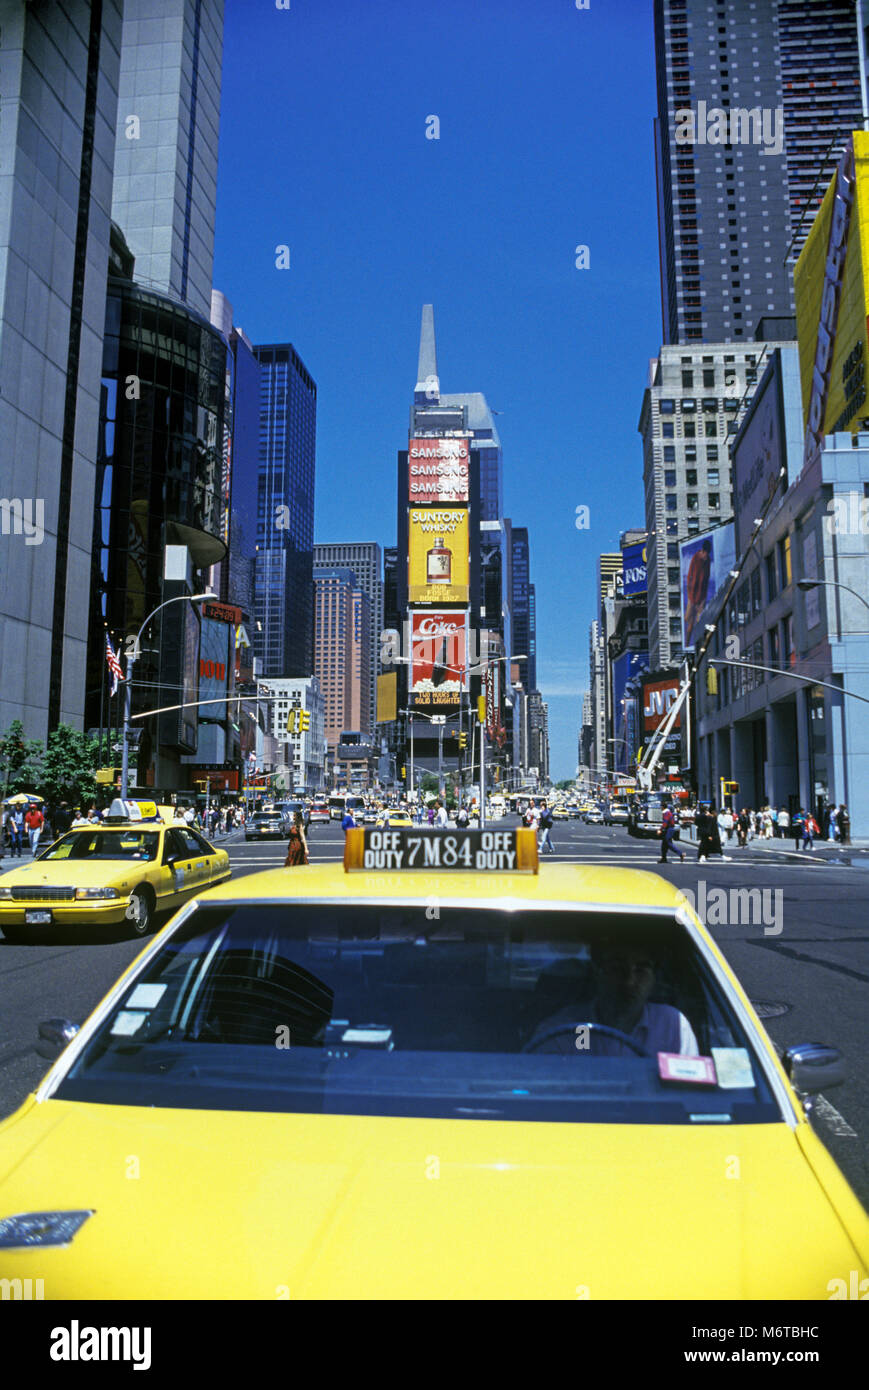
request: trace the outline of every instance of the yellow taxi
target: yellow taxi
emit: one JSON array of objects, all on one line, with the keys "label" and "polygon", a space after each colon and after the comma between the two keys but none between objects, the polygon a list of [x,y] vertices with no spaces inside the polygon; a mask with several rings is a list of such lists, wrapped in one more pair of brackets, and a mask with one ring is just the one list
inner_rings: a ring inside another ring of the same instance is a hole
[{"label": "yellow taxi", "polygon": [[114,802],[108,819],[70,830],[40,851],[34,860],[0,876],[0,928],[8,941],[35,940],[48,929],[87,926],[113,926],[126,923],[132,936],[147,936],[157,914],[178,908],[194,894],[230,877],[229,857],[183,821],[171,819],[172,809],[145,802]]},{"label": "yellow taxi", "polygon": [[378,821],[379,826],[393,829],[412,828],[414,823],[406,810],[392,808],[381,812]]},{"label": "yellow taxi", "polygon": [[805,1095],[840,1079],[838,1054],[815,1046],[788,1049],[783,1065],[720,951],[676,888],[650,872],[539,864],[533,831],[350,829],[341,865],[319,864],[250,875],[199,895],[147,946],[82,1028],[54,1019],[40,1029],[44,1056],[71,1039],[35,1093],[0,1128],[0,1279],[42,1279],[45,1299],[828,1299],[835,1282],[866,1276],[869,1247],[867,1216],[806,1118]]},{"label": "yellow taxi", "polygon": [[556,805],[552,811],[553,819],[568,819],[569,817],[567,809],[562,805]]}]

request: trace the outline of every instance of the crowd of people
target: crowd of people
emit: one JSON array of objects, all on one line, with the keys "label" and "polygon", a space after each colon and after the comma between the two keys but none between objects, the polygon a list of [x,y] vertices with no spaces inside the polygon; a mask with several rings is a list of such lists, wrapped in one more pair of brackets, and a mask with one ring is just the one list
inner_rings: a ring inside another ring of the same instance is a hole
[{"label": "crowd of people", "polygon": [[[744,847],[752,840],[793,839],[795,851],[811,851],[816,840],[850,845],[850,817],[846,805],[825,807],[820,825],[811,811],[800,808],[791,813],[786,809],[766,806],[758,810],[746,808],[734,810],[724,806],[717,810],[714,803],[705,803],[698,807],[693,817],[698,843],[698,862],[714,854],[728,860],[725,850],[730,846]],[[667,862],[668,853],[672,851],[686,857],[676,846],[680,831],[680,812],[669,807],[663,812],[661,862]]]}]

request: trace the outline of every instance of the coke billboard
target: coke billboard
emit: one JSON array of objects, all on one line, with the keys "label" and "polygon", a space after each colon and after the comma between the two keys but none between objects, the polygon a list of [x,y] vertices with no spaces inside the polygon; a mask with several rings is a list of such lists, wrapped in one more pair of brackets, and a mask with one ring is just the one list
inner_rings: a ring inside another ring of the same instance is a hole
[{"label": "coke billboard", "polygon": [[467,687],[468,612],[427,610],[411,612],[411,682],[410,697],[416,706],[456,706],[460,704],[461,694]]}]

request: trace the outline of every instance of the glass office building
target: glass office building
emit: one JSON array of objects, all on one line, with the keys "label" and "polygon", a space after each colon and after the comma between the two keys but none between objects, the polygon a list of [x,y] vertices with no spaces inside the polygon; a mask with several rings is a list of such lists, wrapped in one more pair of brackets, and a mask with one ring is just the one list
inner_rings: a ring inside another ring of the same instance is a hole
[{"label": "glass office building", "polygon": [[[109,700],[106,670],[106,632],[123,652],[124,639],[136,634],[147,615],[167,599],[205,589],[205,571],[225,557],[226,518],[222,475],[227,348],[220,335],[204,318],[177,301],[115,276],[108,281],[91,576],[86,728],[119,727],[120,694]],[[172,604],[145,630],[134,674],[132,709],[136,711],[198,699],[200,614],[192,604]],[[194,707],[144,721],[138,760],[139,785],[187,785],[180,771],[180,755],[197,751],[197,714]],[[163,580],[165,546],[186,545],[189,559],[187,579],[176,583]]]},{"label": "glass office building", "polygon": [[255,649],[261,676],[309,677],[314,668],[313,544],[317,386],[291,344],[260,345],[254,349],[260,369],[259,457],[255,613],[256,618]]}]

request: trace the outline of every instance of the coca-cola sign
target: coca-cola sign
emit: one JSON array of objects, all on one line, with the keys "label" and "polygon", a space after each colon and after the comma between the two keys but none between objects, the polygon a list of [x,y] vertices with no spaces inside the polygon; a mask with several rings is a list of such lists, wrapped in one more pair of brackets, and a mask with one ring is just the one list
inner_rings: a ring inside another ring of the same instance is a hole
[{"label": "coca-cola sign", "polygon": [[467,689],[467,654],[468,612],[430,611],[411,613],[411,698],[417,706],[459,705],[463,691]]},{"label": "coca-cola sign", "polygon": [[469,440],[465,438],[410,439],[408,451],[408,501],[413,504],[454,502],[466,504],[469,500]]}]

